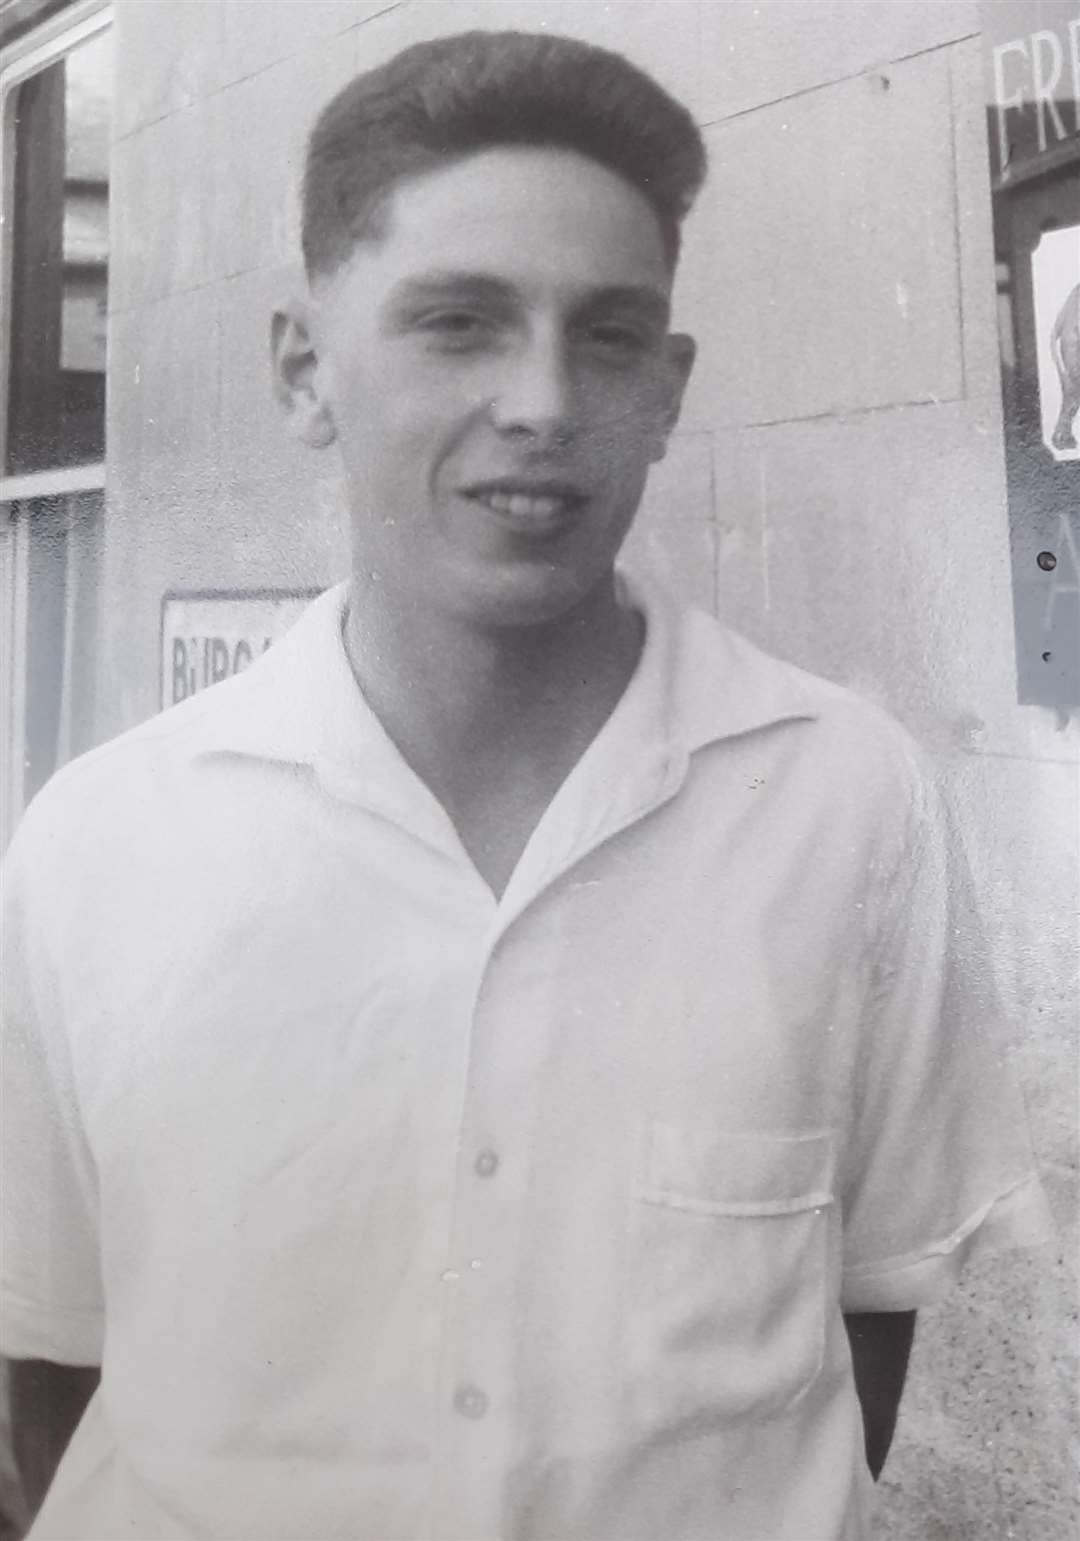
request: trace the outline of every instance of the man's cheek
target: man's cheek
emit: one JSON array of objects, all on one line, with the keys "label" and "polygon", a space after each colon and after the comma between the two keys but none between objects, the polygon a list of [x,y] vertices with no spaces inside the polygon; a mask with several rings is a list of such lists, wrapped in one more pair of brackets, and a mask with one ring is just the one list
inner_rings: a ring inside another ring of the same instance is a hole
[{"label": "man's cheek", "polygon": [[634,481],[651,458],[656,441],[662,436],[661,417],[657,411],[642,411],[640,403],[631,401],[623,405],[620,415],[597,424],[590,430],[587,441],[588,453],[594,469],[607,483],[619,485]]},{"label": "man's cheek", "polygon": [[605,395],[590,402],[585,420],[588,425],[587,434],[599,446],[606,446],[610,453],[641,453],[645,439],[652,435],[665,417],[667,394],[658,380],[648,378],[619,382],[622,388],[609,388]]}]

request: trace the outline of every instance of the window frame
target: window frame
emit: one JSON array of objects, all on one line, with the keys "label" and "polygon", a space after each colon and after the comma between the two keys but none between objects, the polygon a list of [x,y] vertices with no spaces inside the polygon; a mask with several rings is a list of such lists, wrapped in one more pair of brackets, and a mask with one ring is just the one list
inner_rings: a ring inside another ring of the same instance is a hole
[{"label": "window frame", "polygon": [[13,118],[17,90],[25,81],[113,25],[113,0],[74,0],[36,24],[31,24],[0,51],[0,359],[4,360],[0,375],[0,741],[4,746],[0,763],[0,850],[4,849],[23,810],[23,762],[26,725],[29,544],[26,522],[14,516],[18,503],[30,499],[106,488],[106,460],[12,475],[6,475],[9,398],[9,368],[12,323],[15,139]]}]

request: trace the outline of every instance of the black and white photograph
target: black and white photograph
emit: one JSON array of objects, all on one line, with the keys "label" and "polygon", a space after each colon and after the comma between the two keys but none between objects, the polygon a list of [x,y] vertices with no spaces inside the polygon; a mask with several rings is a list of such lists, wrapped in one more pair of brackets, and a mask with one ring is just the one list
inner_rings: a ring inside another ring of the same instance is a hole
[{"label": "black and white photograph", "polygon": [[0,0],[0,1541],[1073,1541],[1078,1531],[1080,1057],[1080,7],[1077,0]]}]

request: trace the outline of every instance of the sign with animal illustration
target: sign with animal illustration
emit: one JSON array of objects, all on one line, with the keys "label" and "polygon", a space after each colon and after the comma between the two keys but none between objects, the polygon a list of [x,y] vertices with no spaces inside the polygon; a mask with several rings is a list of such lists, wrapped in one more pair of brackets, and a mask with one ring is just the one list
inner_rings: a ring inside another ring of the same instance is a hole
[{"label": "sign with animal illustration", "polygon": [[1077,435],[1080,412],[1080,225],[1045,232],[1032,258],[1042,440],[1057,461],[1080,459]]},{"label": "sign with animal illustration", "polygon": [[1019,701],[1054,708],[1063,717],[1080,707],[1080,332],[1080,6],[1076,0],[987,0],[982,9],[1001,368]]}]

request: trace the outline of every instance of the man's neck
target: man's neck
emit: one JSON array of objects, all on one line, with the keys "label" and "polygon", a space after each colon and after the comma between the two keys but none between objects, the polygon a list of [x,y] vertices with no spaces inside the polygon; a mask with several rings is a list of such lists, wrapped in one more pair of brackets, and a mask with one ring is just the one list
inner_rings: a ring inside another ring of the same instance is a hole
[{"label": "man's neck", "polygon": [[620,603],[612,576],[571,612],[546,625],[483,629],[444,615],[411,615],[386,604],[380,590],[354,586],[345,626],[346,651],[364,696],[407,761],[444,806],[483,877],[499,893],[525,843],[556,790],[598,732],[626,688],[640,654],[643,632],[641,617]]}]

